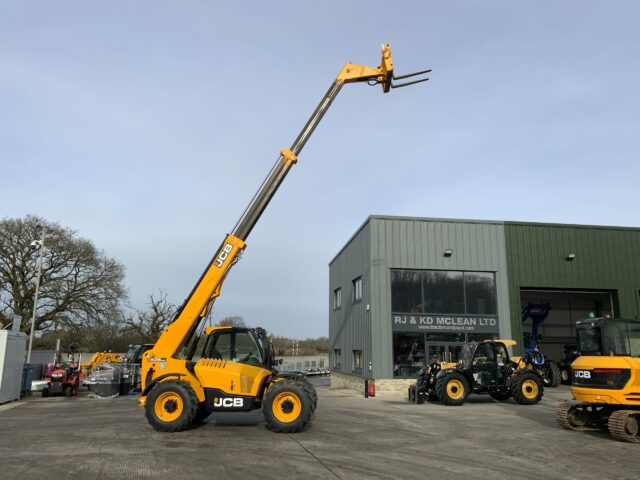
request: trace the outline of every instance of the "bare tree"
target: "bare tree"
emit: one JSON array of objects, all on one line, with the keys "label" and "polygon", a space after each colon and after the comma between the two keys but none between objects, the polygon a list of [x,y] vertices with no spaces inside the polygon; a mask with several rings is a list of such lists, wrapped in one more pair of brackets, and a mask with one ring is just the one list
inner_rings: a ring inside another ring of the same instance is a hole
[{"label": "bare tree", "polygon": [[155,342],[172,319],[176,311],[176,306],[167,301],[167,293],[161,289],[156,296],[155,294],[148,295],[148,310],[144,311],[136,310],[135,315],[125,316],[122,321],[122,331],[132,333],[139,337],[142,343]]},{"label": "bare tree", "polygon": [[230,316],[224,318],[217,323],[218,326],[222,326],[243,327],[247,327],[247,325],[243,318],[238,316]]},{"label": "bare tree", "polygon": [[99,319],[113,316],[127,295],[123,284],[125,268],[122,264],[108,257],[89,240],[77,236],[76,232],[32,215],[22,219],[5,219],[0,222],[0,323],[8,324],[16,314],[22,317],[22,330],[28,331],[34,302],[36,278],[36,262],[39,253],[29,249],[30,242],[41,237],[41,227],[46,226],[45,248],[43,252],[42,271],[35,325],[36,332],[82,325],[88,326]]}]

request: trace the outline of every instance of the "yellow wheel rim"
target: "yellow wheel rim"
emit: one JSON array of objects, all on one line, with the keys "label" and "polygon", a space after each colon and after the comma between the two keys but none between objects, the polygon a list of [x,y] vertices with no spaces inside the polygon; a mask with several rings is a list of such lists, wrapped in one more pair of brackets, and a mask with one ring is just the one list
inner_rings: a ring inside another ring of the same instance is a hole
[{"label": "yellow wheel rim", "polygon": [[179,418],[183,411],[184,405],[181,396],[174,392],[164,392],[155,400],[154,407],[155,413],[158,418],[164,422],[171,422]]},{"label": "yellow wheel rim", "polygon": [[278,394],[274,400],[272,406],[272,412],[277,420],[284,423],[290,423],[296,420],[299,416],[302,410],[302,404],[299,397],[295,394],[291,392],[283,392]]},{"label": "yellow wheel rim", "polygon": [[447,383],[446,388],[447,395],[454,400],[458,400],[462,398],[464,394],[464,386],[461,381],[456,379],[452,379]]},{"label": "yellow wheel rim", "polygon": [[522,385],[522,392],[524,396],[528,399],[534,399],[538,396],[539,388],[537,383],[533,380],[525,380]]}]

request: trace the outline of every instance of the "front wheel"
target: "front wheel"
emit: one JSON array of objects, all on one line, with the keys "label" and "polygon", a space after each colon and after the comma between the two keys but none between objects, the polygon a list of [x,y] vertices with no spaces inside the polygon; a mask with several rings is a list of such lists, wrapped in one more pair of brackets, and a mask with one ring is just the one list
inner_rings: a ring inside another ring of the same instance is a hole
[{"label": "front wheel", "polygon": [[443,404],[450,406],[458,406],[463,405],[470,392],[469,389],[469,385],[465,377],[458,373],[453,373],[451,374],[447,374],[439,378],[436,383],[436,389],[438,397]]},{"label": "front wheel", "polygon": [[313,399],[306,387],[297,381],[282,380],[272,384],[268,389],[263,397],[262,408],[267,428],[272,431],[279,433],[295,433],[300,431],[308,425],[312,418],[314,410]]},{"label": "front wheel", "polygon": [[514,398],[519,404],[526,405],[530,405],[537,404],[541,399],[543,395],[543,383],[540,377],[534,373],[530,372],[526,372],[517,376],[514,382],[512,392]]},{"label": "front wheel", "polygon": [[194,391],[187,383],[179,381],[164,381],[154,386],[148,394],[145,406],[145,414],[149,423],[155,430],[163,432],[172,432],[183,431],[189,427],[196,415],[198,407],[197,398]]}]

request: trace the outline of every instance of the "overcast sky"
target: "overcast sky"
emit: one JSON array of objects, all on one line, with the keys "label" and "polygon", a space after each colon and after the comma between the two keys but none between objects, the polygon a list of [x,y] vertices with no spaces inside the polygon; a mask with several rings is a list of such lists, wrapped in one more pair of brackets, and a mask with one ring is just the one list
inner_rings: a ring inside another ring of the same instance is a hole
[{"label": "overcast sky", "polygon": [[383,95],[379,87],[346,85],[250,237],[242,261],[231,272],[216,305],[216,318],[237,315],[278,335],[305,337],[328,335],[328,263],[369,214],[640,226],[639,202],[640,106],[640,6],[639,2],[543,1],[420,1],[224,2],[202,1],[0,1],[0,218],[35,214],[76,230],[126,266],[131,303],[142,308],[146,295],[163,288],[175,304],[182,301],[272,165],[280,149],[288,148],[346,60],[377,67],[381,42],[391,43],[397,73],[433,68],[430,82]]}]

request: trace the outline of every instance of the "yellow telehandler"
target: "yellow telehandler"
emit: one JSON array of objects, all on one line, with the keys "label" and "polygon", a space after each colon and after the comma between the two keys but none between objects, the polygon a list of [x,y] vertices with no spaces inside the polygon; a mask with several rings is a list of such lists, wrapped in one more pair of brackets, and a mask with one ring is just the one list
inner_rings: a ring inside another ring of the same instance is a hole
[{"label": "yellow telehandler", "polygon": [[568,430],[588,430],[606,427],[614,438],[631,443],[640,443],[640,321],[605,317],[578,321],[576,327],[578,350],[580,354],[571,364],[572,384],[571,390],[575,401],[562,403],[556,410],[556,418],[559,425]]},{"label": "yellow telehandler", "polygon": [[[286,433],[298,432],[308,425],[315,411],[317,396],[314,387],[301,376],[276,373],[273,350],[264,330],[232,327],[204,327],[206,318],[215,299],[219,296],[222,284],[231,268],[239,259],[246,246],[245,241],[317,126],[344,84],[360,82],[382,86],[383,92],[428,80],[423,76],[431,70],[395,77],[390,45],[383,45],[381,62],[378,68],[346,63],[290,148],[281,151],[278,159],[230,234],[226,236],[193,289],[176,314],[172,322],[163,332],[153,347],[142,356],[142,390],[138,405],[144,407],[147,420],[157,431],[170,432],[181,431],[201,421],[214,411],[248,411],[259,408],[263,410],[266,426],[272,431]],[[418,76],[416,80],[394,85],[393,80]]]}]

